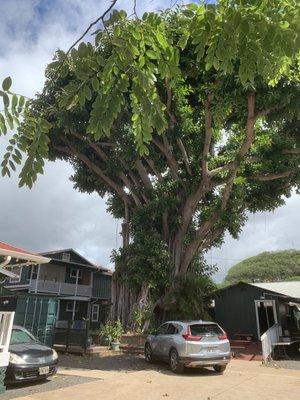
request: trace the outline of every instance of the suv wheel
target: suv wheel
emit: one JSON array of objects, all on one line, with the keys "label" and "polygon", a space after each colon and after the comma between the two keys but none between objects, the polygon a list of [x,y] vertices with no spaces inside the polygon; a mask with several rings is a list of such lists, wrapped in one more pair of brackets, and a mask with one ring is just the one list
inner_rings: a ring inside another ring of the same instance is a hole
[{"label": "suv wheel", "polygon": [[145,346],[144,350],[145,358],[146,362],[151,363],[153,362],[153,356],[151,347],[149,343],[146,343]]},{"label": "suv wheel", "polygon": [[182,373],[184,369],[184,365],[180,363],[178,353],[175,349],[172,349],[169,356],[169,360],[171,369],[174,373]]},{"label": "suv wheel", "polygon": [[216,372],[219,373],[223,373],[225,371],[226,367],[226,365],[216,365],[213,367]]}]

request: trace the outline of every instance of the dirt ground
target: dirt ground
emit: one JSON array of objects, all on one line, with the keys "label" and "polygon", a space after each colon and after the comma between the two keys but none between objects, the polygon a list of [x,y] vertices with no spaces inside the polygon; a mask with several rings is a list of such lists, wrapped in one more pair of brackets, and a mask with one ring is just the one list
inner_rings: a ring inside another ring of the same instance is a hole
[{"label": "dirt ground", "polygon": [[[174,375],[166,364],[147,365],[142,356],[111,353],[106,352],[100,356],[86,357],[64,355],[60,356],[60,368],[59,377],[73,377],[73,385],[48,391],[42,391],[28,395],[24,393],[18,400],[135,400],[162,400],[166,398],[172,400],[210,400],[214,399],[221,400],[274,400],[278,399],[293,400],[299,399],[300,377],[300,371],[280,368],[265,368],[260,362],[232,360],[223,375],[215,373],[212,369],[190,369],[181,375]],[[16,397],[6,397],[5,400],[12,399]],[[84,383],[82,379],[90,379]]]}]

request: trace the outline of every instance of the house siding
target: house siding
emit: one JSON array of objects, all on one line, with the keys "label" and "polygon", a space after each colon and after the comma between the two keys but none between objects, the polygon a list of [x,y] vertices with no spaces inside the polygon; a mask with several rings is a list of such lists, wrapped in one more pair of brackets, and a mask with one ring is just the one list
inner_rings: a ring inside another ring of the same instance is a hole
[{"label": "house siding", "polygon": [[[59,310],[59,320],[62,321],[71,321],[72,319],[72,311],[66,311],[67,303],[71,301],[69,300],[65,300],[61,299],[60,301]],[[89,316],[87,315],[88,309],[88,302],[79,301],[75,301],[78,306],[78,311],[75,312],[74,320],[77,321],[85,319]]]},{"label": "house siding", "polygon": [[[230,337],[239,332],[247,333],[252,335],[258,340],[255,304],[255,300],[259,300],[264,297],[265,294],[268,293],[267,300],[277,300],[278,296],[269,292],[266,290],[242,283],[229,287],[219,291],[215,299],[215,320],[223,327]],[[279,315],[279,303],[276,301],[277,315]]]},{"label": "house siding", "polygon": [[112,277],[109,275],[105,275],[95,272],[93,278],[93,282],[92,295],[94,298],[109,299],[111,298],[111,287]]}]

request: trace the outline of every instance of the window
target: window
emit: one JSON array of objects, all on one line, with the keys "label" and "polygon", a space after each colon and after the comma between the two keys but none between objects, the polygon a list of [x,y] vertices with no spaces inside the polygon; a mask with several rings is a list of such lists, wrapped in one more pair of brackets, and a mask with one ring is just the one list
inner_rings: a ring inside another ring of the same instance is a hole
[{"label": "window", "polygon": [[93,304],[92,307],[91,318],[92,322],[98,322],[99,318],[99,305],[97,304]]},{"label": "window", "polygon": [[[68,303],[67,301],[66,310],[68,312],[73,312],[73,303],[74,303],[73,301],[69,301]],[[75,307],[75,312],[78,312],[79,310],[79,305],[77,301]]]},{"label": "window", "polygon": [[218,325],[214,324],[196,324],[190,326],[191,334],[193,336],[213,335],[222,335],[224,334],[222,330],[220,329]]},{"label": "window", "polygon": [[62,261],[64,261],[69,262],[70,260],[70,253],[62,253]]},{"label": "window", "polygon": [[167,334],[168,326],[170,324],[166,323],[162,325],[158,328],[157,334],[158,332],[158,335],[163,335]]},{"label": "window", "polygon": [[22,267],[18,266],[15,266],[10,269],[11,272],[17,275],[18,276],[14,278],[10,278],[10,282],[13,283],[17,283],[21,281],[21,279]]},{"label": "window", "polygon": [[37,279],[38,273],[38,267],[37,265],[33,265],[32,267],[31,265],[30,278],[30,279],[35,280]]},{"label": "window", "polygon": [[169,324],[167,331],[167,334],[177,334],[181,331],[182,327],[176,324]]},{"label": "window", "polygon": [[73,278],[77,278],[77,274],[78,276],[78,278],[81,279],[82,277],[82,270],[78,269],[71,269],[70,272],[70,277]]},{"label": "window", "polygon": [[12,332],[10,342],[10,344],[26,344],[30,343],[35,342],[35,338],[28,332],[24,330],[18,329],[13,329]]}]

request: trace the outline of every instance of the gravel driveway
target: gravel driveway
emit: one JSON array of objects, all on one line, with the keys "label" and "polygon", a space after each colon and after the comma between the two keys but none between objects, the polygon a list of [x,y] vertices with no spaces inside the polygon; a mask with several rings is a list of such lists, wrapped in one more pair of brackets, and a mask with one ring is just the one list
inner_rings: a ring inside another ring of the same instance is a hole
[{"label": "gravel driveway", "polygon": [[200,369],[190,369],[181,375],[176,375],[171,372],[167,364],[159,363],[150,365],[145,362],[142,356],[111,352],[106,351],[99,356],[87,357],[75,355],[61,355],[59,359],[59,374],[46,382],[9,390],[5,395],[1,396],[1,400],[15,399],[26,400],[109,400],[123,399],[134,400],[162,400],[166,398],[173,400],[251,400],[255,399],[266,400],[299,400],[300,371],[281,368],[265,368],[260,362],[232,360],[223,375],[219,374],[208,368]]},{"label": "gravel driveway", "polygon": [[11,400],[19,398],[17,397],[29,396],[37,393],[41,393],[71,386],[84,383],[90,382],[95,380],[94,378],[73,376],[60,375],[56,375],[44,381],[37,382],[17,385],[11,386],[7,388],[6,393],[1,395],[1,400]]}]

